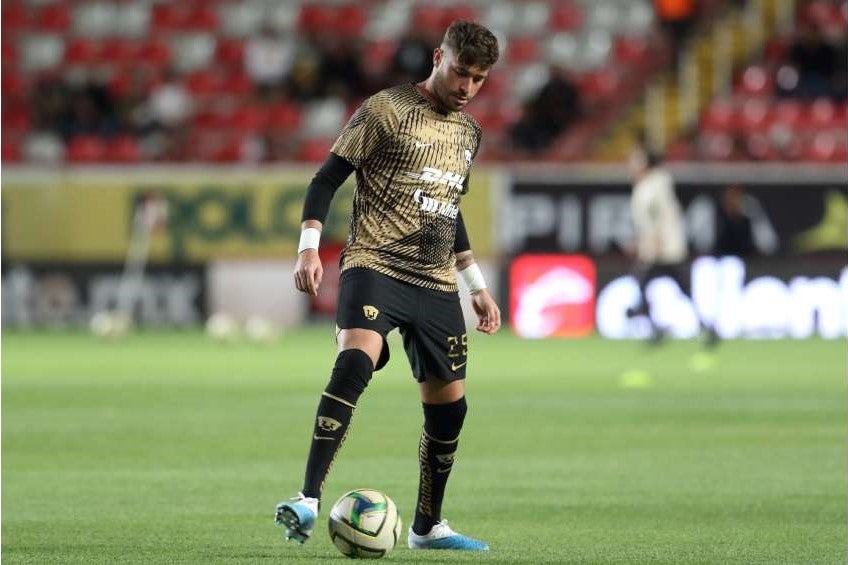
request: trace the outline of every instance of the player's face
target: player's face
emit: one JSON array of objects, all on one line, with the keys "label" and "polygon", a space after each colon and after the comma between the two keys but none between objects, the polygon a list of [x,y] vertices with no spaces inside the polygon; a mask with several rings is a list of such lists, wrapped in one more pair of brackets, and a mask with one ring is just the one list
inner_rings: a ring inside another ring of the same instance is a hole
[{"label": "player's face", "polygon": [[434,76],[433,85],[434,93],[445,107],[453,111],[462,110],[479,91],[488,75],[489,69],[475,66],[468,66],[459,62],[450,48],[437,48],[434,53]]}]

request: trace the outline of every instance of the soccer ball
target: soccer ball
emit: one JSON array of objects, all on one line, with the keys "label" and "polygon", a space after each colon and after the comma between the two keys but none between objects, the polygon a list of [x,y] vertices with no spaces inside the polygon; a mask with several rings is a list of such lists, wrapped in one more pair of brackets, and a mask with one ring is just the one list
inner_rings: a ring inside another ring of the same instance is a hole
[{"label": "soccer ball", "polygon": [[353,558],[380,558],[394,548],[401,533],[402,523],[395,503],[386,495],[378,491],[370,489],[358,489],[346,493],[333,505],[329,519],[329,533],[334,544],[345,556]]}]

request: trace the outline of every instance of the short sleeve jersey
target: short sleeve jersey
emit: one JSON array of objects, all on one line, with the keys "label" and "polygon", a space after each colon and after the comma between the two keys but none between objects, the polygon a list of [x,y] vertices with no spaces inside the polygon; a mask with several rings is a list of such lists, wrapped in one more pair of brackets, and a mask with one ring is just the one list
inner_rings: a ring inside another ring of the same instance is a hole
[{"label": "short sleeve jersey", "polygon": [[349,161],[356,169],[356,185],[348,239],[342,258],[341,271],[356,267],[366,267],[400,280],[428,288],[445,291],[456,291],[454,243],[459,205],[472,162],[480,145],[481,129],[474,119],[464,112],[442,113],[413,83],[382,90],[366,100],[350,119],[332,148],[332,152]]}]

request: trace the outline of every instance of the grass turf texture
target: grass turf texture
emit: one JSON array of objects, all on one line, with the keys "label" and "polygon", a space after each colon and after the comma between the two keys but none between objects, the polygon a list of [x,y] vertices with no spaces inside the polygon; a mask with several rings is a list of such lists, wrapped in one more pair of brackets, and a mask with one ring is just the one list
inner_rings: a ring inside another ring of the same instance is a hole
[{"label": "grass turf texture", "polygon": [[[354,416],[352,431],[326,485],[324,505],[313,539],[304,546],[282,542],[282,532],[271,524],[274,504],[299,489],[317,400],[334,358],[330,327],[290,333],[276,346],[214,343],[202,334],[142,334],[106,344],[88,335],[4,333],[2,363],[2,556],[4,563],[106,562],[321,563],[344,559],[331,545],[325,527],[330,504],[345,491],[365,486],[385,491],[397,502],[404,520],[404,537],[389,558],[392,562],[609,563],[845,563],[846,559],[846,387],[845,344],[840,341],[725,342],[709,369],[694,373],[689,362],[698,349],[694,342],[674,342],[652,350],[637,342],[575,341],[520,341],[508,335],[471,337],[469,413],[443,511],[454,527],[491,543],[489,555],[406,550],[405,533],[415,503],[420,406],[401,347],[395,341],[391,364],[375,377]],[[648,384],[622,388],[622,373],[649,374]]]}]

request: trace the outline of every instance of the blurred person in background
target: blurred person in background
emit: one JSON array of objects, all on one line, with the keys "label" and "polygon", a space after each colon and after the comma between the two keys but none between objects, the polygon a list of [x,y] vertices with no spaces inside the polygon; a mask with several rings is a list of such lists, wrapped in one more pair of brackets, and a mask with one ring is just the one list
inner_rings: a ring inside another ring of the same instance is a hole
[{"label": "blurred person in background", "polygon": [[[648,148],[643,139],[630,156],[628,164],[635,179],[631,196],[631,210],[635,231],[634,253],[636,261],[635,273],[640,291],[639,302],[627,310],[628,317],[646,315],[651,327],[650,343],[658,343],[666,337],[667,330],[657,322],[647,294],[647,285],[657,277],[669,277],[674,281],[682,294],[689,296],[685,273],[688,251],[682,207],[675,193],[674,182],[670,172],[663,167],[661,156]],[[715,333],[701,321],[701,325],[707,332],[707,344],[714,345]]]},{"label": "blurred person in background", "polygon": [[657,18],[663,30],[670,55],[672,64],[676,65],[681,52],[685,47],[696,18],[696,0],[654,0],[654,6]]},{"label": "blurred person in background", "polygon": [[326,37],[321,43],[321,60],[319,74],[323,82],[323,95],[339,97],[346,101],[361,100],[366,94],[365,82],[360,61],[360,53],[354,44],[340,39]]},{"label": "blurred person in background", "polygon": [[165,73],[161,83],[152,88],[147,104],[148,129],[153,133],[148,139],[150,155],[160,157],[176,158],[186,149],[187,139],[187,128],[183,127],[193,114],[193,101],[185,86],[181,76],[176,70],[169,68]]},{"label": "blurred person in background", "polygon": [[431,41],[423,31],[413,29],[398,41],[397,48],[393,56],[391,66],[392,81],[396,84],[408,82],[416,82],[426,79],[432,68],[432,46],[439,41]]},{"label": "blurred person in background", "polygon": [[813,20],[804,18],[799,21],[796,36],[789,49],[788,61],[797,74],[797,83],[788,83],[788,89],[784,88],[783,92],[792,96],[805,99],[812,99],[833,94],[837,76],[839,53],[836,48],[827,41],[824,34],[818,24]]},{"label": "blurred person in background", "polygon": [[499,56],[497,39],[488,29],[469,21],[453,21],[439,47],[433,51],[430,77],[417,84],[408,83],[383,90],[367,99],[348,122],[307,190],[294,276],[297,289],[314,296],[324,274],[317,247],[333,194],[354,170],[357,179],[348,241],[342,255],[336,322],[338,353],[330,380],[319,402],[302,491],[294,498],[277,506],[274,521],[286,529],[286,537],[304,543],[312,533],[326,476],[348,432],[354,410],[373,373],[384,367],[389,357],[387,333],[399,328],[423,405],[424,425],[419,444],[419,494],[407,544],[414,549],[488,550],[487,544],[453,531],[441,517],[441,507],[466,413],[465,384],[467,337],[456,281],[458,275],[465,280],[478,321],[477,330],[490,335],[500,328],[500,311],[487,289],[471,248],[459,208],[461,195],[468,191],[467,179],[481,140],[480,126],[463,110],[476,95]]},{"label": "blurred person in background", "polygon": [[563,68],[551,67],[549,80],[525,105],[523,115],[511,128],[511,137],[516,146],[532,153],[541,151],[549,147],[582,113],[582,103],[579,92],[568,73]]},{"label": "blurred person in background", "polygon": [[246,44],[244,52],[244,66],[247,73],[255,85],[259,96],[264,99],[271,97],[280,91],[286,77],[290,72],[294,63],[295,55],[295,45],[293,41],[282,39],[271,25],[267,24],[262,26],[259,34],[249,39]]},{"label": "blurred person in background", "polygon": [[715,252],[717,256],[735,256],[744,258],[753,254],[755,250],[752,221],[746,211],[745,202],[745,189],[739,185],[732,185],[724,188],[721,194],[717,218],[717,234]]}]

